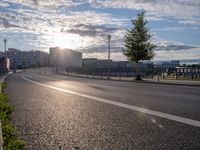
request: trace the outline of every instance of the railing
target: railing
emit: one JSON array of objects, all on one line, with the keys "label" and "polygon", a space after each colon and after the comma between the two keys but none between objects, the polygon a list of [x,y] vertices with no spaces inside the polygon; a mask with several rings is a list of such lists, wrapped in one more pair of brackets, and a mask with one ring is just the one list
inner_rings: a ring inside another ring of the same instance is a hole
[{"label": "railing", "polygon": [[[139,72],[142,78],[158,80],[199,80],[200,82],[200,68],[195,68],[191,69],[183,70],[183,68],[164,69],[162,68],[156,68],[152,69],[140,69]],[[54,72],[60,73],[66,75],[78,77],[90,78],[97,79],[106,79],[108,78],[108,74],[106,69],[92,69],[88,70],[79,68],[72,69],[74,68],[69,68],[65,70],[63,70],[55,69]],[[113,80],[133,80],[137,74],[135,70],[117,70],[111,69],[110,74],[110,78]]]}]

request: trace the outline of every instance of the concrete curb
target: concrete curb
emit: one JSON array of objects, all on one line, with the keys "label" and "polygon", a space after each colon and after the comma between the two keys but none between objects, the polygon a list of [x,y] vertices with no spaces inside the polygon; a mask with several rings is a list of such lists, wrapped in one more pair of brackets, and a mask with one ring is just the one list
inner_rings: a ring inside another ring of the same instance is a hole
[{"label": "concrete curb", "polygon": [[144,81],[135,81],[133,82],[141,83],[154,84],[166,85],[170,85],[183,86],[189,86],[200,87],[200,84],[194,84],[180,83],[176,83],[162,82],[163,81],[159,82],[148,81],[142,80]]},{"label": "concrete curb", "polygon": [[[0,150],[3,150],[3,137],[2,130],[1,119],[0,121]],[[0,84],[3,83],[4,83],[5,79],[6,81],[7,75],[6,75],[0,78]],[[0,94],[2,92],[1,85],[0,87]]]}]

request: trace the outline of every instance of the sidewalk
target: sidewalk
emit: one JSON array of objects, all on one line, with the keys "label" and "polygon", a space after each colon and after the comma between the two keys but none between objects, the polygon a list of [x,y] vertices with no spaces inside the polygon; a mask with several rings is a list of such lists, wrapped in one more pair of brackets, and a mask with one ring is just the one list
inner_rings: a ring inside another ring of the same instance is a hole
[{"label": "sidewalk", "polygon": [[158,79],[150,79],[144,78],[142,82],[149,83],[162,84],[177,85],[193,86],[200,86],[200,81],[188,80],[167,80],[159,79],[159,82]]}]

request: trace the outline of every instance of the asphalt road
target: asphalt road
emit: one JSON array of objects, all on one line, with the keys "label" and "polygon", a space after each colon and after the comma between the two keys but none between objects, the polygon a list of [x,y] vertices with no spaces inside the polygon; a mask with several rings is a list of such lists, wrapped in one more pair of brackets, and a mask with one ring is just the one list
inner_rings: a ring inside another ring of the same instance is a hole
[{"label": "asphalt road", "polygon": [[[48,69],[43,68],[41,69],[34,69],[12,75],[7,80],[7,85],[6,92],[12,104],[16,109],[13,115],[12,120],[21,133],[21,136],[27,143],[26,149],[35,150],[56,150],[76,149],[119,150],[158,150],[177,150],[181,149],[190,150],[200,150],[200,127],[193,125],[195,120],[200,124],[200,87],[196,87],[169,85],[148,84],[142,83],[110,81],[75,78],[52,74]],[[168,119],[160,117],[156,114],[146,113],[129,109],[128,108],[134,106],[158,112],[160,114],[164,113],[163,116],[170,115]],[[174,121],[171,115],[187,119],[191,119],[191,125],[180,121]],[[123,104],[126,104],[127,108],[123,107]],[[115,102],[120,105],[116,107]]]}]

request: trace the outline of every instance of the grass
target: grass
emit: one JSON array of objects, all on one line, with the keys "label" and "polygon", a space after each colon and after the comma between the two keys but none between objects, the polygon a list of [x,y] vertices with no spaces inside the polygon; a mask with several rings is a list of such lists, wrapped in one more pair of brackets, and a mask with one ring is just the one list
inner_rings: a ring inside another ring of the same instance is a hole
[{"label": "grass", "polygon": [[[19,133],[16,129],[16,128],[11,122],[11,114],[12,114],[14,110],[12,106],[9,104],[8,99],[5,94],[0,91],[0,117],[2,125],[3,139],[3,146],[4,150],[20,150],[24,148],[25,144],[25,142],[19,139]],[[4,89],[6,85],[4,84],[1,85],[2,89]]]}]

